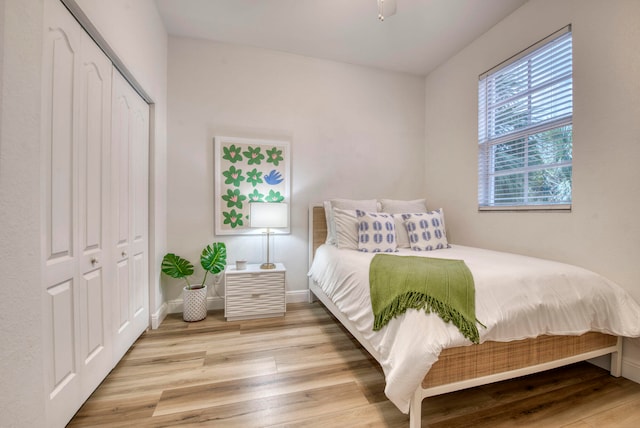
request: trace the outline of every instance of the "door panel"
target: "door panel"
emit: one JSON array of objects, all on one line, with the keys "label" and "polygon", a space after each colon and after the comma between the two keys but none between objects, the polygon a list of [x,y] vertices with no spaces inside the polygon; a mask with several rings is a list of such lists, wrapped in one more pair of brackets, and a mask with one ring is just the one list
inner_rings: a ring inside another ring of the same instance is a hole
[{"label": "door panel", "polygon": [[[130,226],[130,211],[129,207],[130,201],[130,149],[130,124],[131,112],[130,101],[127,97],[122,85],[126,83],[115,81],[114,86],[115,99],[113,131],[114,137],[112,146],[115,154],[113,174],[112,181],[117,198],[115,201],[115,214],[117,235],[117,248],[125,252],[129,244]],[[113,75],[119,75],[115,70]]]},{"label": "door panel", "polygon": [[118,324],[117,329],[118,335],[125,334],[130,323],[130,294],[129,290],[130,284],[129,278],[130,278],[128,258],[120,261],[117,264],[117,276],[118,304]]},{"label": "door panel", "polygon": [[116,288],[118,294],[114,313],[118,316],[115,326],[114,349],[115,355],[119,357],[123,355],[134,340],[132,325],[131,299],[133,295],[130,289],[132,285],[130,263],[128,255],[130,251],[131,212],[130,207],[131,194],[130,190],[131,132],[131,101],[127,89],[127,84],[117,71],[113,69],[112,106],[112,163],[111,167],[112,177],[112,191],[111,198],[112,202],[113,248],[115,256]]},{"label": "door panel", "polygon": [[72,226],[73,218],[73,182],[72,178],[73,158],[73,146],[75,133],[73,116],[74,106],[74,73],[77,67],[77,59],[79,47],[76,34],[69,35],[66,28],[54,28],[49,31],[51,60],[50,81],[51,103],[49,107],[50,123],[50,146],[51,161],[49,173],[50,193],[50,252],[52,257],[72,256],[73,238]]},{"label": "door panel", "polygon": [[52,317],[49,325],[50,329],[50,337],[52,337],[55,344],[53,358],[53,375],[51,393],[52,399],[66,386],[75,378],[77,369],[74,353],[68,351],[74,349],[76,337],[74,321],[73,317],[74,309],[74,292],[73,282],[69,280],[51,287],[47,290],[49,299],[48,304],[50,307]]},{"label": "door panel", "polygon": [[105,246],[109,225],[107,221],[108,213],[109,172],[111,109],[111,62],[84,31],[81,38],[80,95],[78,114],[79,131],[78,156],[78,166],[79,246],[81,253],[79,259],[79,291],[81,302],[79,313],[81,321],[80,352],[83,366],[82,389],[84,398],[88,397],[114,365],[111,331],[111,286],[113,281],[107,270],[108,251]]},{"label": "door panel", "polygon": [[74,170],[77,160],[77,123],[75,111],[79,96],[79,83],[75,76],[79,74],[81,28],[58,2],[45,2],[45,24],[43,45],[42,100],[42,202],[42,230],[44,317],[43,333],[46,339],[44,346],[46,381],[47,419],[51,426],[63,426],[81,405],[82,389],[78,354],[80,322],[77,313],[79,306],[79,296],[77,290],[77,235],[73,229],[77,219],[77,207],[76,203],[77,183]]},{"label": "door panel", "polygon": [[[133,163],[136,166],[131,171],[133,182],[132,190],[133,192],[133,233],[132,238],[135,245],[139,246],[146,243],[148,231],[148,160],[148,141],[149,137],[148,110],[148,106],[142,103],[138,103],[133,107],[132,133],[133,145],[132,149]],[[139,248],[141,252],[146,248]]]},{"label": "door panel", "polygon": [[133,297],[131,300],[133,304],[132,312],[135,319],[142,316],[145,309],[145,304],[148,287],[146,279],[147,277],[147,267],[145,253],[138,253],[133,256]]},{"label": "door panel", "polygon": [[[103,236],[102,218],[103,198],[105,191],[103,187],[103,147],[105,131],[109,128],[103,125],[107,119],[103,113],[104,109],[103,105],[105,98],[102,88],[110,89],[110,82],[105,80],[95,61],[84,60],[82,68],[85,84],[83,88],[82,99],[84,107],[80,109],[87,117],[81,122],[86,126],[81,131],[81,135],[84,139],[84,156],[80,164],[84,180],[80,180],[81,194],[84,199],[83,214],[85,221],[83,248],[85,254],[93,250],[102,248]],[[83,44],[83,52],[90,47]]]},{"label": "door panel", "polygon": [[149,326],[148,291],[148,155],[149,133],[149,111],[148,106],[119,73],[114,70],[113,79],[113,96],[112,151],[117,154],[112,157],[112,207],[114,228],[117,232],[113,244],[113,250],[116,255],[118,282],[118,308],[119,318],[116,328],[117,333],[115,349],[117,355],[123,355],[135,340]]},{"label": "door panel", "polygon": [[[84,364],[88,367],[103,355],[105,355],[108,348],[106,344],[107,338],[106,326],[104,321],[106,314],[103,305],[105,291],[103,280],[102,269],[98,269],[86,273],[83,277],[83,285],[86,291],[86,300],[82,303],[87,309],[87,315],[83,322],[86,327],[85,336],[83,343],[82,355],[84,358]],[[109,357],[109,364],[110,364],[111,360]]]}]

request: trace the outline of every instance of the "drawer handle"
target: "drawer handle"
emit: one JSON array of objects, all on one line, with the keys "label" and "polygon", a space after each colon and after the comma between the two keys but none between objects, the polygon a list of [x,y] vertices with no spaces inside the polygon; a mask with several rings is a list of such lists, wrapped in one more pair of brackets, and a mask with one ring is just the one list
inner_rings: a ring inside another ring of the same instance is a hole
[{"label": "drawer handle", "polygon": [[258,298],[262,296],[262,294],[258,293],[255,293],[251,294],[251,297],[254,298]]}]

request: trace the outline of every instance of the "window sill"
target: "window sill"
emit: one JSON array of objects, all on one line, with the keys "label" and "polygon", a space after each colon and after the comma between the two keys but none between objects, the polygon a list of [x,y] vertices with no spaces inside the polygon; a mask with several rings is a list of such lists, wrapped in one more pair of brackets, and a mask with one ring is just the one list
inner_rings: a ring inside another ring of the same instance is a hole
[{"label": "window sill", "polygon": [[517,206],[482,206],[478,207],[478,212],[548,212],[571,212],[572,208],[572,204],[559,204],[555,205],[539,205]]}]

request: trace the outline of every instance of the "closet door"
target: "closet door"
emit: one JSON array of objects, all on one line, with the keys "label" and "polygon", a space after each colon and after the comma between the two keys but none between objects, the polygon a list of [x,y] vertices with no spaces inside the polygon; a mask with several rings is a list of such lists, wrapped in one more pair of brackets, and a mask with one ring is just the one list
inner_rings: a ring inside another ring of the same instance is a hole
[{"label": "closet door", "polygon": [[52,426],[64,425],[108,373],[114,364],[111,340],[111,303],[108,277],[103,268],[106,259],[105,246],[108,229],[107,215],[110,130],[111,63],[58,1],[46,1],[45,6],[45,29],[43,71],[43,165],[42,169],[43,231],[43,286],[45,295],[44,326],[48,420]]},{"label": "closet door", "polygon": [[78,184],[74,167],[77,161],[78,129],[76,110],[79,100],[79,80],[75,78],[79,73],[81,28],[58,2],[46,2],[43,68],[43,76],[42,201],[42,234],[44,311],[44,321],[47,418],[51,426],[63,426],[81,404],[82,389],[81,376],[82,365],[79,352],[80,334],[80,319],[77,315],[79,306],[78,249],[78,238],[75,226],[78,220],[77,189]]},{"label": "closet door", "polygon": [[112,278],[107,268],[109,256],[107,248],[109,189],[109,156],[111,121],[111,87],[112,65],[110,61],[83,30],[81,40],[80,83],[78,153],[78,251],[79,273],[78,278],[80,333],[80,363],[82,367],[83,400],[89,396],[115,364],[112,345],[111,296]]},{"label": "closet door", "polygon": [[114,256],[115,294],[115,352],[118,360],[139,336],[149,326],[148,279],[148,158],[149,136],[149,107],[114,68],[113,77],[112,120],[112,146],[111,188],[112,224],[112,247]]},{"label": "closet door", "polygon": [[42,89],[42,217],[42,285],[43,289],[45,384],[48,425],[56,427],[65,425],[148,325],[148,170],[149,110],[147,105],[113,67],[110,61],[58,0],[45,0]]}]

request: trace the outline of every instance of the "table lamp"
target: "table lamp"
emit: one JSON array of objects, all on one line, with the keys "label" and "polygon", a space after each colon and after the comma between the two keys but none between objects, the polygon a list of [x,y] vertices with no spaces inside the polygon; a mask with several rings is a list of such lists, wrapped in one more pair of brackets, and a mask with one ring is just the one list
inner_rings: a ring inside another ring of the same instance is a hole
[{"label": "table lamp", "polygon": [[250,227],[255,228],[266,228],[267,242],[267,261],[260,266],[261,269],[275,269],[275,264],[270,262],[270,256],[269,235],[273,233],[270,228],[284,228],[288,226],[288,206],[286,203],[252,202],[250,205]]}]

